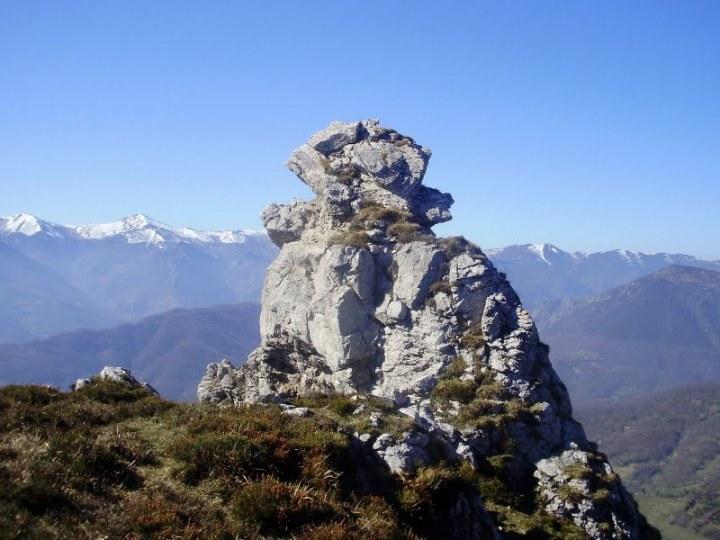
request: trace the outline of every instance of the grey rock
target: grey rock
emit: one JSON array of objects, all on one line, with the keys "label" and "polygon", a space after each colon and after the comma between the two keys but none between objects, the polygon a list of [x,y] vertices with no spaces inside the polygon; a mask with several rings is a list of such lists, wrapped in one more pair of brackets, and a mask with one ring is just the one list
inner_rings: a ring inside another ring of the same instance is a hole
[{"label": "grey rock", "polygon": [[310,146],[305,144],[294,151],[287,163],[288,168],[294,173],[318,195],[323,196],[328,185],[337,183],[335,179],[329,172],[326,157],[321,153]]},{"label": "grey rock", "polygon": [[428,225],[433,225],[451,220],[452,216],[449,209],[455,201],[449,193],[443,193],[435,189],[422,186],[415,197],[413,203],[413,208],[416,215],[422,216]]},{"label": "grey rock", "polygon": [[427,297],[430,285],[439,279],[441,272],[441,265],[444,259],[443,253],[432,245],[418,241],[413,241],[398,247],[392,259],[397,267],[397,276],[393,286],[393,295],[412,309],[417,310]]},{"label": "grey rock", "polygon": [[383,451],[387,448],[395,443],[395,439],[390,433],[384,433],[378,436],[373,445],[373,449],[377,451]]},{"label": "grey rock", "polygon": [[389,303],[386,314],[387,314],[387,318],[391,321],[401,321],[405,319],[408,313],[408,310],[404,303],[398,300],[394,300]]},{"label": "grey rock", "polygon": [[140,386],[140,382],[134,377],[128,369],[121,367],[117,367],[105,366],[99,373],[99,378],[116,382],[122,382],[134,386]]},{"label": "grey rock", "polygon": [[351,155],[352,161],[357,163],[361,170],[370,175],[381,187],[401,196],[407,196],[413,193],[423,178],[429,157],[422,149],[410,145],[402,146],[387,141],[363,141],[353,147]]},{"label": "grey rock", "polygon": [[433,300],[435,305],[436,310],[440,312],[446,312],[450,311],[452,307],[451,298],[450,296],[442,292],[438,292],[433,296]]},{"label": "grey rock", "polygon": [[384,461],[392,472],[401,474],[414,472],[418,467],[429,463],[429,457],[426,449],[430,441],[429,435],[419,432],[408,432],[398,441],[391,435],[386,433],[379,436],[373,445],[373,448]]},{"label": "grey rock", "polygon": [[364,414],[367,409],[367,405],[366,404],[362,404],[355,408],[352,413],[354,416],[358,416]]},{"label": "grey rock", "polygon": [[[210,365],[198,388],[198,399],[222,405],[275,401],[314,393],[369,394],[393,400],[398,411],[412,418],[415,427],[400,435],[384,433],[374,440],[367,434],[357,436],[358,444],[367,443],[393,473],[408,474],[436,460],[465,460],[474,465],[507,449],[507,438],[513,439],[512,475],[524,482],[537,481],[539,497],[548,512],[575,520],[593,538],[605,538],[601,519],[612,517],[611,538],[641,539],[641,519],[620,482],[607,502],[593,497],[591,487],[566,479],[567,463],[585,460],[599,472],[605,459],[590,446],[580,425],[572,417],[572,409],[566,389],[554,371],[534,323],[510,285],[480,249],[462,238],[438,239],[430,227],[450,218],[451,196],[422,184],[431,151],[371,119],[357,123],[335,123],[293,152],[287,165],[316,194],[312,201],[269,206],[262,215],[270,236],[281,249],[266,275],[260,324],[262,343],[239,369],[226,362]],[[432,393],[450,365],[463,360],[465,368],[453,376],[478,385],[487,384],[499,397],[488,400],[498,415],[506,409],[519,412],[497,425],[486,421],[479,427],[457,421],[463,404],[453,399],[437,403]],[[494,538],[496,533],[478,498],[470,495],[457,500],[458,521],[448,537],[467,538]],[[568,505],[556,498],[564,482],[581,491],[580,504]],[[370,413],[370,425],[376,430],[384,429],[384,419],[380,413]],[[368,408],[359,403],[356,414],[365,414]]]},{"label": "grey rock", "polygon": [[298,407],[282,403],[278,406],[280,406],[284,414],[295,417],[304,417],[311,416],[312,412],[309,408],[305,407]]},{"label": "grey rock", "polygon": [[361,131],[361,124],[358,122],[351,123],[339,122],[332,122],[327,128],[315,134],[309,139],[308,144],[323,154],[329,154],[337,151],[348,144],[352,144],[358,141]]},{"label": "grey rock", "polygon": [[457,446],[456,450],[458,457],[467,461],[473,465],[473,467],[477,467],[477,461],[471,447],[465,443],[461,442]]},{"label": "grey rock", "polygon": [[198,385],[197,396],[199,401],[223,405],[232,405],[241,403],[241,397],[237,394],[238,386],[238,382],[235,377],[237,373],[234,367],[230,361],[226,359],[222,359],[219,363],[213,363],[209,364],[203,377]]},{"label": "grey rock", "polygon": [[[125,368],[121,367],[105,366],[96,377],[98,379],[122,383],[130,386],[143,388],[148,392],[155,395],[159,395],[156,389],[148,383],[139,381],[132,375],[131,371]],[[72,390],[78,390],[92,383],[93,378],[79,378],[71,387]]]},{"label": "grey rock", "polygon": [[[534,475],[538,482],[538,493],[548,513],[571,519],[586,532],[590,538],[601,540],[620,540],[640,538],[642,534],[642,523],[631,499],[608,463],[601,457],[579,449],[576,446],[557,455],[538,461]],[[605,492],[601,499],[595,496],[593,483],[601,483]]]},{"label": "grey rock", "polygon": [[159,392],[150,384],[146,382],[142,382],[141,385],[146,391],[150,393],[155,395],[159,395]]},{"label": "grey rock", "polygon": [[271,204],[263,210],[261,218],[270,238],[278,247],[282,247],[286,243],[299,240],[302,233],[311,223],[317,210],[312,202],[301,201],[297,200],[285,205]]},{"label": "grey rock", "polygon": [[78,378],[72,386],[71,384],[71,389],[74,390],[78,390],[86,386],[91,383],[91,379],[87,378]]}]

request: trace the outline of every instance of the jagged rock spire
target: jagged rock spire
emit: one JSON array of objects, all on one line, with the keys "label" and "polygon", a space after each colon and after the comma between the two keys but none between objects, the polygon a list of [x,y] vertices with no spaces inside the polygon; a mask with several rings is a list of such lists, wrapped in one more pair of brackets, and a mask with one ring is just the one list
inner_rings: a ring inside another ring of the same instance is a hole
[{"label": "jagged rock spire", "polygon": [[318,197],[312,202],[294,202],[288,205],[272,205],[263,212],[263,221],[272,240],[280,246],[289,241],[296,240],[305,228],[320,226],[333,227],[365,206],[376,205],[408,212],[414,222],[426,228],[451,219],[449,208],[454,202],[450,195],[422,185],[431,153],[430,149],[417,145],[414,140],[390,129],[382,128],[375,119],[352,123],[334,122],[324,130],[312,136],[307,143],[294,151],[287,165]]},{"label": "jagged rock spire", "polygon": [[576,522],[593,540],[649,538],[644,521],[602,454],[598,454],[573,416],[568,393],[549,362],[548,347],[541,342],[532,319],[506,279],[478,247],[461,238],[436,238],[431,226],[450,219],[451,196],[421,185],[431,152],[408,137],[369,121],[332,124],[294,152],[287,166],[316,193],[314,200],[267,207],[262,216],[270,237],[281,249],[266,276],[261,317],[261,344],[242,367],[211,364],[197,391],[201,400],[224,404],[288,400],[298,396],[325,393],[371,395],[386,399],[415,421],[413,429],[403,433],[359,436],[394,472],[407,473],[434,460],[467,461],[477,467],[484,463],[502,463],[502,475],[510,485],[536,490],[537,510]]}]

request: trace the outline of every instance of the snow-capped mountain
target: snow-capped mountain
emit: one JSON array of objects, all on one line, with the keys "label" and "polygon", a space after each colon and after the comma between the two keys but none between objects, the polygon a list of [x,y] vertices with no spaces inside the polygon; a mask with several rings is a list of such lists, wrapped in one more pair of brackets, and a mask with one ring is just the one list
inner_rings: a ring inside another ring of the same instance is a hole
[{"label": "snow-capped mountain", "polygon": [[50,236],[61,236],[60,226],[44,221],[32,215],[24,213],[20,213],[7,217],[0,217],[0,235],[7,235],[18,234],[28,236],[43,234]]},{"label": "snow-capped mountain", "polygon": [[[132,321],[178,307],[191,308],[259,300],[265,270],[276,254],[276,249],[263,231],[243,230],[209,232],[167,225],[140,214],[104,224],[90,225],[59,225],[28,214],[0,218],[0,337],[0,342],[29,340],[83,327],[102,327],[121,322]],[[705,261],[683,254],[647,254],[621,250],[593,253],[567,252],[549,243],[518,245],[485,250],[500,270],[504,271],[531,310],[558,299],[587,298],[671,265],[681,265],[720,270],[720,261]]]},{"label": "snow-capped mountain", "polygon": [[28,214],[0,218],[0,244],[3,267],[0,272],[0,342],[36,339],[55,333],[89,327],[103,327],[121,322],[134,321],[146,316],[176,308],[191,308],[258,300],[266,268],[277,251],[263,231],[242,230],[206,232],[189,228],[175,228],[139,214],[113,222],[96,225],[59,225]]},{"label": "snow-capped mountain", "polygon": [[496,249],[485,249],[486,253],[498,268],[506,273],[528,307],[534,307],[547,300],[569,298],[585,298],[673,265],[680,265],[720,270],[720,261],[705,261],[689,255],[664,253],[649,254],[619,249],[611,251],[587,253],[581,252],[567,252],[549,243],[516,245]]},{"label": "snow-capped mountain", "polygon": [[624,249],[619,249],[602,252],[567,252],[550,243],[543,243],[539,244],[532,244],[514,245],[501,248],[494,248],[486,249],[485,253],[489,256],[503,261],[512,260],[535,260],[540,261],[547,265],[572,263],[581,264],[586,261],[605,259],[621,260],[630,265],[643,266],[652,266],[656,264],[676,265],[680,264],[697,263],[703,265],[720,266],[720,261],[705,261],[689,255],[665,253],[650,253],[636,252]]},{"label": "snow-capped mountain", "polygon": [[7,217],[0,217],[0,235],[20,234],[26,236],[42,235],[57,238],[70,238],[90,240],[102,240],[112,238],[121,238],[132,244],[146,244],[160,246],[170,243],[212,243],[235,244],[244,243],[248,237],[265,236],[265,231],[252,230],[202,231],[190,228],[174,228],[142,214],[137,214],[120,220],[102,224],[75,225],[60,225],[43,220],[29,214],[22,213]]}]

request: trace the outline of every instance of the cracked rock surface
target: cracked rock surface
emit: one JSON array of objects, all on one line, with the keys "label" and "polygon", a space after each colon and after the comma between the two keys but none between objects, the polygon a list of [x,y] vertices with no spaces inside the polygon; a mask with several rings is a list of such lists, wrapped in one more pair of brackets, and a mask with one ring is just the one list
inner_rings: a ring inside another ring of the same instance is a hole
[{"label": "cracked rock surface", "polygon": [[[533,321],[503,274],[497,271],[481,249],[461,237],[437,238],[431,226],[451,219],[452,196],[422,185],[431,152],[408,137],[369,119],[361,122],[334,122],[292,153],[287,166],[316,194],[313,200],[270,205],[262,215],[269,237],[282,249],[267,273],[262,301],[261,328],[262,343],[239,369],[225,362],[210,365],[198,388],[199,400],[224,405],[265,402],[287,403],[295,398],[320,394],[372,395],[389,401],[414,420],[414,428],[402,434],[358,435],[358,442],[371,448],[394,473],[411,474],[425,464],[465,462],[476,468],[495,466],[509,485],[532,491],[537,511],[572,521],[592,539],[639,539],[652,537],[642,516],[605,459],[586,438],[581,426],[573,418],[569,394],[550,364],[548,349],[540,340]],[[457,505],[484,523],[462,523],[468,538],[502,538],[502,526],[488,534],[487,515],[480,500],[457,501]],[[506,512],[488,507],[493,516]]]}]

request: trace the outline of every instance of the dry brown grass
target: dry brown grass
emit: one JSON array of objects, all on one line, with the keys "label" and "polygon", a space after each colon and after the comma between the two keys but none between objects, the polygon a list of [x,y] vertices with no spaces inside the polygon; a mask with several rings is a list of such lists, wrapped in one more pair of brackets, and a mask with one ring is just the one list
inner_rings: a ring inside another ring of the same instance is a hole
[{"label": "dry brown grass", "polygon": [[[47,538],[194,538],[231,539],[292,538],[317,540],[343,538],[364,540],[444,538],[450,526],[449,515],[460,493],[472,497],[480,495],[509,535],[530,530],[536,538],[579,538],[571,525],[538,512],[503,476],[512,455],[490,456],[484,470],[440,462],[411,475],[396,477],[374,463],[352,439],[351,432],[366,428],[370,413],[383,413],[383,430],[403,432],[411,428],[412,420],[399,414],[391,402],[374,397],[316,396],[297,401],[314,409],[313,417],[293,418],[272,405],[234,408],[174,404],[123,385],[99,383],[72,394],[36,387],[7,387],[0,390],[0,537]],[[468,367],[459,361],[448,366],[444,380],[448,396],[469,398],[468,385],[456,382]]]}]

